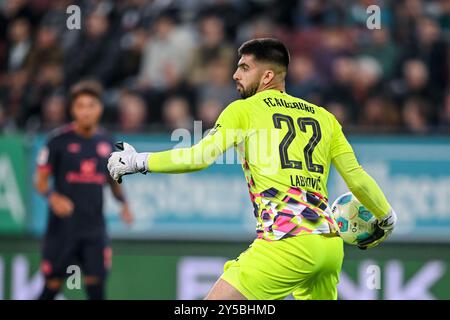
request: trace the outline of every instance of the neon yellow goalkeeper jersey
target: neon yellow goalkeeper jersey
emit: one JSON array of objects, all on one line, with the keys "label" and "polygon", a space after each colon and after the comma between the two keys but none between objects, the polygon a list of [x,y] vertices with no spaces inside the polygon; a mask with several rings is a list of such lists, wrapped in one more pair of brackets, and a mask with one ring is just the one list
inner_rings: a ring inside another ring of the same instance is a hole
[{"label": "neon yellow goalkeeper jersey", "polygon": [[265,90],[246,99],[238,100],[230,104],[220,115],[215,126],[205,138],[193,147],[154,153],[149,157],[149,167],[151,172],[178,173],[200,170],[212,163],[221,154],[231,146],[235,146],[239,155],[247,182],[257,224],[257,237],[271,241],[304,234],[321,234],[336,233],[338,228],[328,207],[327,181],[330,169],[331,160],[340,154],[353,152],[343,133],[340,125],[333,115],[323,108],[276,90]]}]

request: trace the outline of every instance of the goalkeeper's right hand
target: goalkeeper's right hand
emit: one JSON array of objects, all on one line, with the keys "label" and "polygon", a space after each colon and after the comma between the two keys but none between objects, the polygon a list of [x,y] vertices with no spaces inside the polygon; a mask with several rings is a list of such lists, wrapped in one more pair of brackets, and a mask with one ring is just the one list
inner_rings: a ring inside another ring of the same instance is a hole
[{"label": "goalkeeper's right hand", "polygon": [[147,159],[148,160],[149,153],[137,153],[134,147],[127,143],[123,142],[119,142],[115,145],[120,151],[112,152],[108,160],[107,167],[109,171],[112,178],[119,183],[123,182],[122,181],[122,176],[139,172],[146,174],[148,171]]},{"label": "goalkeeper's right hand", "polygon": [[358,248],[365,250],[369,248],[373,248],[385,240],[392,232],[394,228],[397,221],[397,217],[395,212],[392,208],[389,213],[380,221],[377,223],[376,228],[373,234],[368,238],[358,243]]}]

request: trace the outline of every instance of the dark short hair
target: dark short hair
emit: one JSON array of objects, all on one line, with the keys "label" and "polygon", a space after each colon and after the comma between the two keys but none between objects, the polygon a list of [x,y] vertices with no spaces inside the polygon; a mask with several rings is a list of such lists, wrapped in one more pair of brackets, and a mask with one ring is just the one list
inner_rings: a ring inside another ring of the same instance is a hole
[{"label": "dark short hair", "polygon": [[70,89],[69,98],[68,102],[70,107],[71,107],[74,101],[81,95],[85,94],[93,97],[97,99],[101,102],[102,100],[103,89],[101,84],[98,82],[94,80],[83,80],[73,85]]},{"label": "dark short hair", "polygon": [[257,61],[262,61],[272,63],[279,65],[283,67],[287,70],[290,61],[290,57],[289,52],[287,48],[280,40],[273,38],[260,38],[247,41],[242,44],[238,50],[239,58],[243,55],[253,55]]}]

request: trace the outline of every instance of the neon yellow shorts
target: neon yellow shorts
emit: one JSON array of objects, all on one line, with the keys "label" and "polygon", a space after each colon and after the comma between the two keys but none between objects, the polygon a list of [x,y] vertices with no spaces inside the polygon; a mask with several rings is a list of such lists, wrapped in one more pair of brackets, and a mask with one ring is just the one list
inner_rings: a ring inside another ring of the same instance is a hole
[{"label": "neon yellow shorts", "polygon": [[337,300],[337,286],[344,256],[342,239],[338,237],[331,237],[320,235],[303,235],[271,242],[257,238],[237,259],[228,261],[224,264],[224,272],[220,278],[233,286],[249,300],[266,300],[283,299],[292,293],[295,299]]}]

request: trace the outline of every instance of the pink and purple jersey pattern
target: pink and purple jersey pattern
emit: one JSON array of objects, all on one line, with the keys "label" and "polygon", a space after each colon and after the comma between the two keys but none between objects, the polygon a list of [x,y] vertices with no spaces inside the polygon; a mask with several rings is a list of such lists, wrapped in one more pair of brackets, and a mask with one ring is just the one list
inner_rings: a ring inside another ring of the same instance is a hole
[{"label": "pink and purple jersey pattern", "polygon": [[261,192],[257,192],[255,182],[251,174],[249,166],[245,158],[241,157],[242,165],[247,183],[251,200],[254,208],[254,214],[257,221],[256,228],[257,238],[272,241],[305,234],[338,234],[339,229],[331,211],[328,205],[327,199],[317,192],[306,191],[296,187],[288,187],[287,190],[278,190],[272,187]]}]

